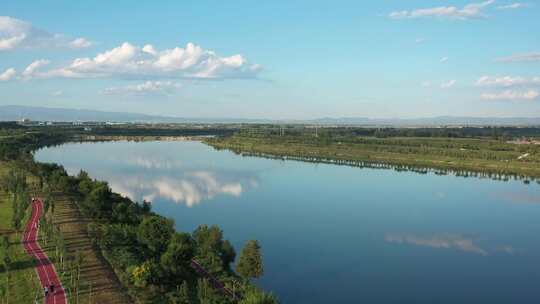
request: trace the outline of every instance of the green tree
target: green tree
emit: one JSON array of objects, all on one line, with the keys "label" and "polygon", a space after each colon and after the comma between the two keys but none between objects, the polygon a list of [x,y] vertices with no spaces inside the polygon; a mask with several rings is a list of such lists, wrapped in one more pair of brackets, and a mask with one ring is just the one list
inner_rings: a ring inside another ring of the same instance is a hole
[{"label": "green tree", "polygon": [[0,250],[8,250],[10,245],[9,238],[7,235],[4,235],[0,240]]},{"label": "green tree", "polygon": [[152,252],[153,256],[158,257],[166,250],[171,237],[174,232],[174,225],[173,221],[159,216],[152,216],[144,219],[139,226],[138,237],[141,242],[146,245],[148,249]]},{"label": "green tree", "polygon": [[19,189],[16,193],[14,193],[12,200],[12,207],[13,211],[11,220],[12,222],[12,226],[15,230],[16,232],[20,231],[22,224],[22,219],[24,215],[23,211],[24,205],[22,202],[23,197],[22,192],[23,191]]},{"label": "green tree", "polygon": [[249,240],[244,247],[241,252],[238,263],[236,268],[238,273],[245,278],[259,278],[264,274],[262,258],[261,252],[261,248],[256,240]]},{"label": "green tree", "polygon": [[230,265],[234,260],[236,256],[236,252],[228,240],[223,240],[223,232],[218,226],[214,225],[210,227],[206,225],[200,225],[193,233],[193,238],[197,244],[197,261],[203,265],[207,271],[213,274],[217,274],[230,269]]},{"label": "green tree", "polygon": [[81,170],[78,175],[77,177],[79,181],[79,183],[78,188],[81,193],[86,195],[87,194],[92,190],[94,184],[93,182],[90,178],[87,172]]},{"label": "green tree", "polygon": [[115,221],[115,222],[131,224],[135,224],[137,222],[138,218],[137,214],[136,205],[130,202],[118,202],[113,208],[113,214],[112,216]]},{"label": "green tree", "polygon": [[231,263],[233,263],[236,257],[236,252],[234,248],[231,243],[227,240],[226,240],[222,242],[221,251],[221,255],[224,265],[224,267],[228,268],[229,267]]},{"label": "green tree", "polygon": [[199,279],[197,282],[197,298],[199,304],[228,304],[232,302],[226,297],[222,295],[217,293],[217,292],[211,285],[207,279]]},{"label": "green tree", "polygon": [[278,304],[279,302],[276,297],[272,294],[262,292],[255,288],[248,288],[248,289],[245,293],[242,299],[238,304]]},{"label": "green tree", "polygon": [[210,252],[208,251],[216,252],[220,252],[222,247],[223,239],[223,232],[218,226],[214,225],[210,227],[206,225],[201,225],[193,232],[193,237],[197,243],[199,247],[202,252]]},{"label": "green tree", "polygon": [[9,241],[6,236],[2,240],[0,247],[0,265],[2,265],[6,273],[6,283],[5,294],[9,302],[9,289],[10,281],[9,283],[11,265],[12,261],[10,256],[9,253]]},{"label": "green tree", "polygon": [[188,285],[186,281],[183,281],[180,286],[177,286],[177,289],[173,292],[169,293],[168,298],[168,303],[177,304],[191,304],[189,290]]},{"label": "green tree", "polygon": [[[76,274],[74,287],[76,292],[76,303],[79,303],[80,285],[80,283],[81,267],[84,261],[84,257],[83,253],[79,250],[77,250],[74,257],[73,262],[73,266],[75,271],[76,269]],[[72,272],[72,276],[73,278],[73,274]]]},{"label": "green tree", "polygon": [[84,205],[87,212],[92,216],[98,218],[102,218],[110,216],[112,207],[109,200],[111,195],[111,191],[107,183],[103,182],[98,182],[95,186],[85,198]]},{"label": "green tree", "polygon": [[171,239],[166,250],[161,257],[161,265],[163,269],[169,276],[175,278],[178,282],[178,279],[188,279],[191,272],[191,268],[190,264],[195,252],[195,245],[189,234],[183,233],[175,233]]}]

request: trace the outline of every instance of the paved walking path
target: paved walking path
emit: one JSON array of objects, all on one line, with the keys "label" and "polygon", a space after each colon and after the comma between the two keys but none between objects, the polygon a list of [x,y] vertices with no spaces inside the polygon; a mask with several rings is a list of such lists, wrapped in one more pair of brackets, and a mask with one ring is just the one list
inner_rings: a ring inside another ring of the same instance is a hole
[{"label": "paved walking path", "polygon": [[43,203],[41,199],[37,199],[32,202],[32,215],[26,227],[23,238],[23,242],[26,252],[36,260],[36,272],[38,275],[42,288],[49,287],[54,284],[54,293],[50,293],[44,300],[44,304],[66,304],[67,302],[64,290],[59,279],[54,266],[49,259],[38,243],[38,234],[39,230],[38,223],[43,211]]}]

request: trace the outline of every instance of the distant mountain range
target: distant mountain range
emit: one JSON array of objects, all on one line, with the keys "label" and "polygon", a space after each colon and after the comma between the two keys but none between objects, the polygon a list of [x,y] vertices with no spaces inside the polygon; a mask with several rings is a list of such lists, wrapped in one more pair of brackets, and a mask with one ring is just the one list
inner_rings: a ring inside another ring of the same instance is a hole
[{"label": "distant mountain range", "polygon": [[211,118],[190,118],[141,114],[137,113],[115,112],[59,108],[33,107],[9,105],[10,106],[0,106],[0,121],[9,121],[20,120],[24,118],[36,121],[66,121],[122,122],[157,123],[295,123],[329,125],[351,125],[374,126],[403,126],[407,127],[420,126],[470,126],[509,125],[526,126],[535,125],[540,126],[540,117],[468,117],[443,116],[428,118],[400,118],[376,119],[360,117],[336,118],[322,118],[310,120],[281,120],[259,119]]},{"label": "distant mountain range", "polygon": [[91,110],[59,108],[37,107],[19,106],[9,105],[7,106],[0,106],[0,121],[11,121],[25,119],[29,119],[35,121],[55,121],[68,122],[75,121],[90,122],[131,122],[154,123],[210,123],[259,122],[263,120],[238,119],[188,118],[165,116],[150,115],[137,113],[117,112],[110,112]]}]

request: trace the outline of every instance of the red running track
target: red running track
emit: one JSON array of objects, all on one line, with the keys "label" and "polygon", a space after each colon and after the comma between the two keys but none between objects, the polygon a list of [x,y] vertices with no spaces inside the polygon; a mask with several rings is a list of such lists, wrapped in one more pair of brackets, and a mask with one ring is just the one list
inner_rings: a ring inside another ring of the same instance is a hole
[{"label": "red running track", "polygon": [[67,302],[64,290],[59,279],[54,266],[37,242],[39,229],[38,225],[43,209],[43,202],[39,199],[32,200],[32,215],[26,227],[23,237],[23,242],[26,252],[36,260],[36,271],[41,283],[42,289],[47,288],[54,284],[54,294],[50,292],[48,296],[44,299],[44,304],[66,304]]}]

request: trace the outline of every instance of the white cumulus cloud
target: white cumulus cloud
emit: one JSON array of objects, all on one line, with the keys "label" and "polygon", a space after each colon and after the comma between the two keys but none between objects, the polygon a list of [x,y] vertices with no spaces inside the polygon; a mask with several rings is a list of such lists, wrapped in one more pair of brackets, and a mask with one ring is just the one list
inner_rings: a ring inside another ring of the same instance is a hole
[{"label": "white cumulus cloud", "polygon": [[533,62],[540,61],[540,52],[533,52],[529,53],[515,54],[507,57],[497,58],[496,61],[503,62]]},{"label": "white cumulus cloud", "polygon": [[445,6],[408,10],[390,12],[389,17],[393,19],[410,19],[430,17],[452,19],[458,19],[462,20],[474,18],[483,17],[483,10],[487,7],[495,2],[494,0],[490,0],[478,3],[472,3],[465,5],[462,9],[454,6]]},{"label": "white cumulus cloud", "polygon": [[50,62],[49,60],[41,59],[37,60],[36,60],[26,67],[24,71],[22,73],[23,78],[28,79],[38,75],[39,71],[40,68],[44,66],[49,64]]},{"label": "white cumulus cloud", "polygon": [[182,86],[180,84],[172,81],[147,81],[142,83],[134,85],[129,85],[121,87],[111,87],[104,90],[102,94],[111,95],[122,95],[126,94],[131,95],[166,95],[171,93],[175,90],[180,88]]},{"label": "white cumulus cloud", "polygon": [[81,48],[91,46],[90,42],[84,38],[78,38],[71,41],[69,38],[62,34],[54,34],[38,28],[34,27],[31,23],[7,16],[0,16],[0,51],[7,51],[22,48],[54,48],[58,47],[75,48]]},{"label": "white cumulus cloud", "polygon": [[487,100],[503,100],[512,101],[523,100],[528,101],[537,99],[540,95],[538,90],[531,89],[529,90],[522,91],[510,90],[506,90],[501,92],[491,93],[483,93],[481,96],[482,99]]},{"label": "white cumulus cloud", "polygon": [[501,10],[516,9],[523,8],[527,7],[527,4],[521,3],[512,3],[512,4],[497,6],[497,9]]},{"label": "white cumulus cloud", "polygon": [[69,45],[70,47],[75,49],[86,48],[92,46],[92,42],[88,40],[85,38],[80,37],[70,42]]},{"label": "white cumulus cloud", "polygon": [[452,87],[456,84],[457,81],[455,80],[451,80],[443,82],[440,86],[442,89],[448,89]]},{"label": "white cumulus cloud", "polygon": [[13,68],[8,68],[8,69],[4,71],[4,72],[0,74],[0,81],[8,81],[14,78],[16,74],[16,70]]},{"label": "white cumulus cloud", "polygon": [[214,79],[239,78],[254,78],[262,70],[260,65],[250,63],[241,55],[235,55],[227,57],[222,57],[210,50],[206,50],[190,42],[184,47],[177,47],[170,49],[158,50],[151,45],[146,45],[142,48],[126,42],[117,47],[99,54],[92,58],[77,58],[68,65],[47,71],[38,75],[43,78],[58,77],[81,78],[98,78],[113,77],[135,79],[162,78],[160,79],[183,78]]},{"label": "white cumulus cloud", "polygon": [[149,44],[145,45],[142,49],[143,52],[153,55],[156,55],[157,53],[157,52],[153,46]]},{"label": "white cumulus cloud", "polygon": [[496,77],[490,76],[482,76],[476,81],[475,86],[484,86],[507,87],[517,86],[536,85],[540,85],[540,77],[536,77],[530,78],[515,76],[500,76]]}]

